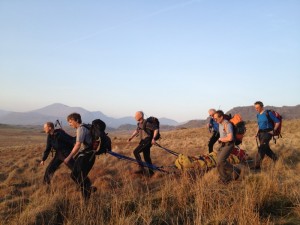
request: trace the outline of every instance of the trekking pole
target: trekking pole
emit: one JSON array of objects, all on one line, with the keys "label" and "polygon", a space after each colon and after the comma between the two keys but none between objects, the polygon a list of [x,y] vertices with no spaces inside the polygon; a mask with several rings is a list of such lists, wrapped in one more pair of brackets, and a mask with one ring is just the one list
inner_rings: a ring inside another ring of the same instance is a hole
[{"label": "trekking pole", "polygon": [[55,123],[55,128],[58,124],[61,130],[62,128],[62,126],[58,119],[57,119]]},{"label": "trekking pole", "polygon": [[259,146],[260,148],[258,141],[258,137],[256,135],[256,142],[258,150],[259,150]]},{"label": "trekking pole", "polygon": [[260,154],[260,144],[258,140],[258,138],[256,135],[256,144],[257,142],[258,154],[257,152],[254,162],[255,169],[257,166],[258,161],[261,161]]},{"label": "trekking pole", "polygon": [[169,149],[168,149],[164,147],[163,147],[157,143],[156,142],[156,146],[157,146],[162,149],[166,151],[171,154],[175,155],[176,156],[177,156],[181,153],[178,153]]}]

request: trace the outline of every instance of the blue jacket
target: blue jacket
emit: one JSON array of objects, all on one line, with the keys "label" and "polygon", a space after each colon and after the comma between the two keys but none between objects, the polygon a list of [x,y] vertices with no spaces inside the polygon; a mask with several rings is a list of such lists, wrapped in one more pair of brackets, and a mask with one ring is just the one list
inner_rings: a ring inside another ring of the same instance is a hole
[{"label": "blue jacket", "polygon": [[210,125],[208,126],[213,128],[213,131],[218,132],[219,132],[219,124],[212,118],[210,118],[209,124]]},{"label": "blue jacket", "polygon": [[274,123],[278,123],[280,122],[278,118],[270,111],[268,111],[270,117],[272,121],[268,121],[268,118],[266,114],[266,110],[267,111],[266,109],[262,114],[257,113],[257,121],[259,129],[260,130],[273,130],[274,127],[272,122],[273,121]]}]

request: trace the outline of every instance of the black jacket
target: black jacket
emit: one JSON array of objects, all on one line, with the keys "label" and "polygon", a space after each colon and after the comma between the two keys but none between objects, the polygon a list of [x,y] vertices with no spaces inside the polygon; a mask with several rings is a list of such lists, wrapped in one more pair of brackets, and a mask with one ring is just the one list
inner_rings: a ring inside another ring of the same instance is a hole
[{"label": "black jacket", "polygon": [[53,134],[48,134],[47,140],[47,144],[46,149],[43,154],[42,161],[45,161],[47,158],[52,148],[57,151],[60,151],[66,157],[67,157],[73,148],[76,141],[76,137],[73,137],[71,136],[61,129],[55,129]]}]

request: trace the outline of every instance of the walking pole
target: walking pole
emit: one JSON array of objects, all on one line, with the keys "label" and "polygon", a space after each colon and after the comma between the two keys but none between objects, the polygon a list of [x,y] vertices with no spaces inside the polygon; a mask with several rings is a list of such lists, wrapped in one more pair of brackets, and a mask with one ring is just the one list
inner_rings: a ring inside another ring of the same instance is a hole
[{"label": "walking pole", "polygon": [[258,150],[259,150],[259,146],[260,147],[258,143],[258,137],[256,135],[256,142]]},{"label": "walking pole", "polygon": [[[255,168],[257,167],[261,167],[260,166],[260,160],[261,162],[259,150],[260,150],[260,143],[259,145],[257,134],[256,137],[256,142],[258,150],[257,154],[255,158],[255,166],[254,164]],[[259,160],[259,166],[257,164]]]}]

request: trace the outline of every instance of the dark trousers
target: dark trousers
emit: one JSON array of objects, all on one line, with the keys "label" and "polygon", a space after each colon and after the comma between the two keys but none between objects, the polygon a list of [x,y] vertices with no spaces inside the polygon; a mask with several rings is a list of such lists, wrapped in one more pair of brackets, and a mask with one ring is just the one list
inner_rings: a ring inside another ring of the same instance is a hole
[{"label": "dark trousers", "polygon": [[226,183],[233,179],[235,178],[233,177],[238,177],[240,173],[240,169],[239,169],[228,162],[227,158],[229,157],[234,147],[234,144],[232,143],[222,143],[221,146],[217,155],[217,169],[219,173],[220,179],[221,180]]},{"label": "dark trousers", "polygon": [[[56,151],[54,158],[51,161],[47,167],[45,172],[43,182],[46,184],[50,184],[52,178],[55,172],[63,162],[66,157],[59,151]],[[67,167],[71,170],[72,170],[74,166],[75,161],[72,159],[68,162]]]},{"label": "dark trousers", "polygon": [[[151,138],[146,138],[142,140],[141,140],[139,144],[133,152],[135,157],[137,161],[142,162],[142,160],[140,154],[142,151],[145,162],[151,165],[152,165],[152,161],[150,155],[150,149],[152,145],[151,142]],[[149,173],[152,174],[155,172],[153,170],[149,168]],[[144,165],[140,164],[141,167],[144,167],[142,166]]]},{"label": "dark trousers", "polygon": [[213,152],[213,147],[215,143],[216,143],[220,136],[219,132],[215,131],[213,131],[211,138],[210,138],[208,143],[209,153]]},{"label": "dark trousers", "polygon": [[75,161],[74,168],[71,174],[72,179],[80,186],[82,195],[86,200],[90,198],[91,190],[91,182],[89,178],[88,179],[88,174],[92,168],[94,164],[95,160],[95,155],[93,151],[86,153],[79,153],[79,154]]},{"label": "dark trousers", "polygon": [[278,158],[276,154],[272,151],[269,145],[270,140],[272,139],[272,135],[267,132],[259,132],[258,136],[260,145],[258,149],[256,166],[259,166],[262,160],[264,159],[265,155],[266,155],[272,159],[274,161],[276,161]]}]

